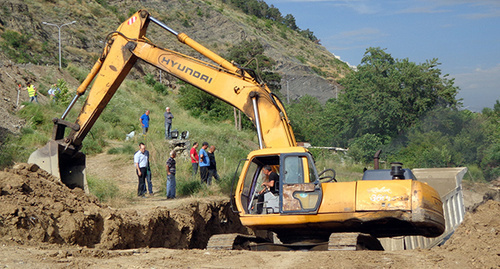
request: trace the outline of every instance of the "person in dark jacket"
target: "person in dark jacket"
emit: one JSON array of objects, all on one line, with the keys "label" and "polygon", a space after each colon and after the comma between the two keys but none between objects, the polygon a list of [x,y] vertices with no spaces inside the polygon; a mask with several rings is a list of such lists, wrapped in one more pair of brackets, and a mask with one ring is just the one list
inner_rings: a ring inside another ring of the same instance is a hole
[{"label": "person in dark jacket", "polygon": [[211,145],[207,152],[207,154],[209,158],[210,164],[208,170],[208,175],[207,184],[210,185],[212,181],[212,177],[216,179],[218,181],[220,178],[218,174],[216,164],[215,155],[214,153],[216,149],[214,145]]}]

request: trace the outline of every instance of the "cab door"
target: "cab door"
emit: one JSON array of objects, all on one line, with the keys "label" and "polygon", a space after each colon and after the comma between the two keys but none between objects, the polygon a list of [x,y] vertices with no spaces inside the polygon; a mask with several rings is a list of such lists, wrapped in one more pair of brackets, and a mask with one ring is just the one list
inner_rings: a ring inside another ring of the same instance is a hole
[{"label": "cab door", "polygon": [[304,153],[294,153],[290,154],[282,154],[280,157],[280,178],[279,182],[280,204],[280,214],[313,214],[317,213],[319,207],[322,199],[322,190],[314,164],[313,160],[310,154]]}]

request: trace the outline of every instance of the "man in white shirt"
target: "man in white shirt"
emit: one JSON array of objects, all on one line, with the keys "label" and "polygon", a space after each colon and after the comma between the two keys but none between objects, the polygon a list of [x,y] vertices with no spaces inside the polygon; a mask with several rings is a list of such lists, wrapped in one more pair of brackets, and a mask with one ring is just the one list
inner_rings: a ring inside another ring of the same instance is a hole
[{"label": "man in white shirt", "polygon": [[140,149],[134,155],[134,161],[136,172],[138,176],[138,196],[141,197],[145,197],[145,179],[147,174],[148,158],[146,154],[145,155],[146,147],[144,143],[140,143],[139,145]]}]

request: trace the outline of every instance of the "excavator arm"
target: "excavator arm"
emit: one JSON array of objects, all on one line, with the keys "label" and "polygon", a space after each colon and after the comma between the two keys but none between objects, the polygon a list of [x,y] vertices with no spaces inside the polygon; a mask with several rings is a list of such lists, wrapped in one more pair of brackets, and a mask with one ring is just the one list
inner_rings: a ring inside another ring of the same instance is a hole
[{"label": "excavator arm", "polygon": [[[259,82],[255,76],[204,47],[184,34],[176,32],[153,17],[145,10],[140,10],[119,26],[117,30],[109,34],[102,54],[86,78],[77,90],[77,94],[60,119],[54,119],[54,129],[52,139],[46,146],[31,155],[29,162],[35,163],[57,176],[67,185],[85,188],[84,170],[85,166],[85,157],[80,151],[84,139],[111,99],[137,60],[141,59],[198,88],[220,99],[237,108],[247,115],[256,126],[260,148],[275,148],[296,146],[296,141],[283,105],[264,83]],[[176,36],[179,41],[189,46],[213,62],[213,64],[170,50],[158,47],[146,37],[146,31],[150,22],[154,22]],[[93,85],[74,124],[64,119],[78,99],[84,94],[93,80]],[[69,135],[65,136],[65,128],[70,128]]]},{"label": "excavator arm", "polygon": [[[138,58],[143,60],[220,99],[241,110],[256,124],[261,144],[261,148],[295,146],[296,142],[283,106],[279,100],[268,88],[265,84],[259,82],[245,71],[209,50],[182,33],[178,34],[142,10],[135,14],[115,31],[108,36],[107,45],[102,56],[84,82],[77,91],[78,96],[82,95],[90,82],[96,77],[94,84],[76,122],[81,128],[77,131],[73,131],[69,137],[69,143],[77,148],[81,147],[81,143]],[[179,40],[213,61],[216,65],[205,62],[171,50],[161,48],[150,42],[145,36],[147,26],[151,20],[176,35]],[[261,121],[260,117],[265,117],[265,121]]]}]

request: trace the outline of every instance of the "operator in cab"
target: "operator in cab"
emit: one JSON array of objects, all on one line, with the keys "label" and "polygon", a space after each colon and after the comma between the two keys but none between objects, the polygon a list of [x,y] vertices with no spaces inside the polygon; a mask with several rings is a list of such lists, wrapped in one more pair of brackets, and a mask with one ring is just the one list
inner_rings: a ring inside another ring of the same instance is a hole
[{"label": "operator in cab", "polygon": [[277,200],[278,197],[274,195],[279,193],[279,176],[276,172],[272,171],[271,166],[265,165],[262,170],[262,173],[267,177],[261,185],[263,188],[257,195],[257,207],[256,214],[263,214],[264,204],[266,199],[270,199]]},{"label": "operator in cab", "polygon": [[263,168],[262,172],[267,176],[267,180],[266,180],[261,184],[264,188],[258,194],[262,194],[267,191],[271,191],[273,194],[277,194],[279,191],[279,178],[278,174],[273,171],[272,170],[271,166],[267,165],[266,164]]}]

